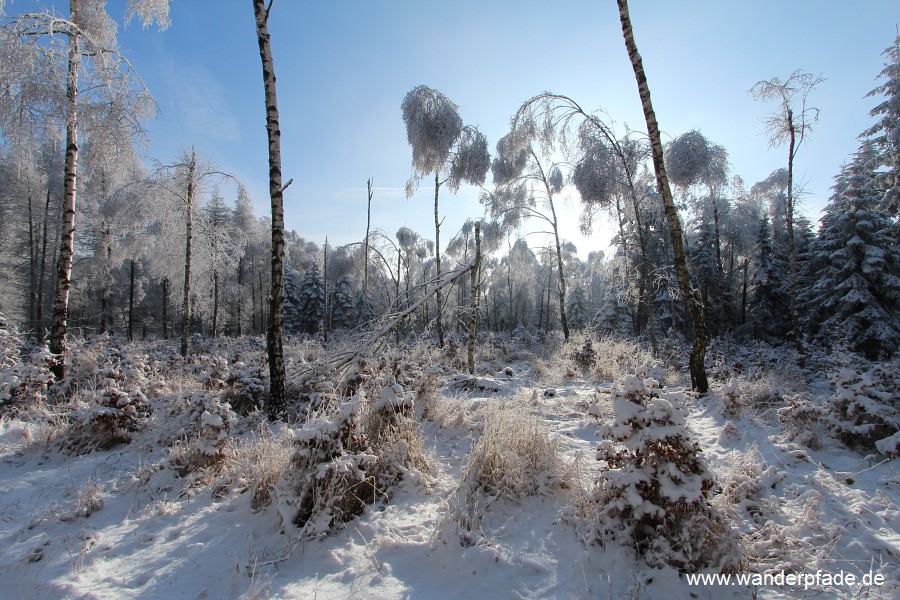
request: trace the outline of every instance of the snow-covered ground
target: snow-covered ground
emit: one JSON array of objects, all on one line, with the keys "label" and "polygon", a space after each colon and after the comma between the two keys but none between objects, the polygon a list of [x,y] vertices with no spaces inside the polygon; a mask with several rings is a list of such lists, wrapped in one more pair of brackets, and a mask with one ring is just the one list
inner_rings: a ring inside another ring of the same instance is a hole
[{"label": "snow-covered ground", "polygon": [[[416,396],[415,422],[428,468],[411,469],[391,494],[324,536],[283,521],[285,485],[275,484],[270,502],[255,501],[254,476],[294,451],[294,440],[310,436],[310,423],[270,426],[259,413],[238,417],[211,399],[230,388],[208,384],[216,375],[214,361],[199,358],[190,369],[161,366],[161,346],[131,349],[139,366],[155,362],[140,379],[149,411],[129,442],[85,453],[74,418],[53,421],[61,409],[48,405],[6,416],[0,427],[0,598],[59,598],[654,598],[892,598],[900,596],[900,475],[896,458],[851,450],[810,424],[813,440],[783,426],[786,396],[820,403],[835,392],[818,365],[788,372],[789,355],[756,370],[745,364],[739,374],[725,361],[712,370],[715,394],[699,399],[687,394],[680,408],[721,488],[711,503],[740,534],[741,575],[811,575],[809,580],[751,585],[691,585],[688,575],[670,567],[652,568],[620,542],[597,543],[593,486],[598,477],[597,428],[614,420],[613,384],[644,361],[637,348],[595,346],[600,357],[586,370],[572,363],[572,347],[519,346],[508,341],[487,350],[478,380],[461,376],[457,357],[432,351],[421,359],[431,366],[413,375],[434,380],[424,396]],[[517,452],[504,434],[511,432],[547,446],[530,459],[541,468],[514,481],[506,462],[497,488],[475,490],[471,454]],[[227,370],[244,372],[261,359],[257,344],[252,351],[228,351]],[[312,345],[290,355],[297,373],[314,365]],[[669,389],[683,389],[684,378],[675,365],[661,365]],[[189,448],[202,448],[209,461],[187,468]],[[855,575],[855,585],[824,585],[824,576]],[[79,390],[77,416],[91,415],[90,397]],[[410,394],[416,383],[394,376],[398,395]],[[889,405],[896,406],[898,389],[883,389]],[[105,351],[87,346],[99,362]],[[269,451],[251,454],[264,440]],[[486,427],[497,440],[480,439]],[[131,390],[124,379],[116,389]]]}]

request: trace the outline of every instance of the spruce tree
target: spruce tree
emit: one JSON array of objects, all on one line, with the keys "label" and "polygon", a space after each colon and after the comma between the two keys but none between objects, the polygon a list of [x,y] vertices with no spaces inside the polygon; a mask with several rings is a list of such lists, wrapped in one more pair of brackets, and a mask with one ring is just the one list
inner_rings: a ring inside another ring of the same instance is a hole
[{"label": "spruce tree", "polygon": [[814,281],[805,291],[803,298],[807,313],[807,326],[814,338],[826,344],[835,341],[845,342],[850,349],[873,359],[882,355],[891,356],[900,345],[900,249],[897,244],[899,225],[882,206],[883,195],[877,189],[879,153],[874,141],[864,141],[850,165],[844,167],[838,177],[818,235],[810,250],[809,275]]},{"label": "spruce tree", "polygon": [[583,287],[579,286],[574,288],[569,296],[568,301],[567,312],[569,323],[574,329],[582,329],[591,322],[591,313],[588,301]]},{"label": "spruce tree", "polygon": [[299,332],[313,334],[319,331],[325,312],[325,289],[317,265],[313,264],[304,276],[300,284],[297,298],[298,326]]},{"label": "spruce tree", "polygon": [[356,326],[358,317],[357,308],[354,303],[353,282],[350,277],[343,277],[338,283],[332,299],[332,306],[331,325],[332,329],[348,329]]},{"label": "spruce tree", "polygon": [[789,306],[787,280],[783,262],[775,251],[771,238],[768,214],[761,218],[754,252],[751,299],[749,305],[750,318],[754,321],[757,334],[764,336],[782,337],[786,332]]},{"label": "spruce tree", "polygon": [[887,211],[895,218],[900,214],[900,36],[896,36],[893,44],[882,53],[886,58],[885,68],[880,72],[879,77],[884,79],[883,83],[868,93],[866,97],[883,96],[883,101],[870,111],[870,116],[878,119],[874,125],[862,133],[860,137],[871,138],[878,150],[879,165],[887,168],[878,172],[877,178],[879,187],[883,194],[881,200],[881,208]]}]

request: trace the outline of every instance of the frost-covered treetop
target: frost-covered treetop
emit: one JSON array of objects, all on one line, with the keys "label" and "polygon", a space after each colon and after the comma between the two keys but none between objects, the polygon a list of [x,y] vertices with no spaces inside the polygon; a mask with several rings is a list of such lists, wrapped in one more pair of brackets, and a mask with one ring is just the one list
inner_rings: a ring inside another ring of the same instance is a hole
[{"label": "frost-covered treetop", "polygon": [[447,170],[446,183],[451,190],[457,190],[463,182],[481,185],[490,166],[490,157],[485,136],[474,127],[464,125],[458,113],[458,106],[438,91],[420,84],[406,95],[401,105],[402,116],[407,130],[407,137],[413,151],[413,176],[407,184],[407,196],[411,196],[418,182],[422,177]]},{"label": "frost-covered treetop", "polygon": [[725,181],[727,174],[727,152],[723,147],[713,143],[697,130],[692,130],[676,138],[666,146],[665,155],[666,168],[670,180],[674,185],[684,188],[700,183],[710,186]]},{"label": "frost-covered treetop", "polygon": [[401,105],[402,117],[407,129],[407,137],[413,151],[413,171],[419,177],[440,171],[448,161],[453,147],[463,132],[463,122],[458,113],[458,106],[441,93],[421,84],[409,92],[405,97]]},{"label": "frost-covered treetop", "polygon": [[491,165],[491,159],[488,149],[486,137],[476,129],[466,126],[463,131],[450,165],[450,171],[447,180],[448,187],[452,190],[457,190],[464,181],[477,185],[483,184],[487,173]]},{"label": "frost-covered treetop", "polygon": [[155,21],[161,30],[166,29],[171,23],[169,16],[169,0],[130,0],[127,8],[125,18],[126,23],[130,22],[132,18],[136,18],[140,21],[143,28],[147,28]]}]

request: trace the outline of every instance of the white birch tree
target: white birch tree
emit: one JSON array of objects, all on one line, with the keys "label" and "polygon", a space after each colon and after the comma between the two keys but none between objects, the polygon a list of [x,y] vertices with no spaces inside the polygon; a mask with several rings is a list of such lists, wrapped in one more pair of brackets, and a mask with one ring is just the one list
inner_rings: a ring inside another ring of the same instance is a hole
[{"label": "white birch tree", "polygon": [[[20,60],[0,70],[0,88],[9,91],[0,97],[0,127],[6,136],[34,135],[37,127],[44,131],[41,121],[65,130],[65,147],[63,213],[49,351],[59,356],[52,370],[57,379],[64,377],[68,310],[74,249],[78,154],[80,139],[102,124],[114,126],[117,134],[109,137],[131,144],[142,132],[140,121],[153,113],[154,105],[145,87],[127,61],[118,50],[116,38],[117,24],[107,13],[105,0],[69,0],[68,18],[59,17],[49,10],[7,16],[0,4],[0,28],[3,32],[4,55],[16,55]],[[162,30],[169,24],[167,0],[130,0],[125,19],[137,16],[145,27],[156,21]]]},{"label": "white birch tree", "polygon": [[[476,128],[464,125],[458,113],[458,106],[438,91],[420,84],[406,95],[401,105],[402,116],[406,128],[408,141],[412,148],[412,163],[413,175],[406,185],[407,198],[411,197],[423,177],[434,174],[434,190],[435,252],[436,280],[441,278],[441,261],[439,195],[440,186],[446,184],[451,191],[457,191],[464,182],[481,185],[490,166],[490,156],[487,149],[487,140]],[[435,296],[437,313],[436,324],[440,346],[444,347],[444,332],[442,322],[442,293]]]}]

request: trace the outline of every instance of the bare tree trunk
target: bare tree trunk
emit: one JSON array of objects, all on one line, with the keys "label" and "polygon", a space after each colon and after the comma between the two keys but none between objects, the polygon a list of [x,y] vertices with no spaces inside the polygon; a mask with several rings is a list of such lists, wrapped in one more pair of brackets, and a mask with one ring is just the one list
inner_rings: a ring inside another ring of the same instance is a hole
[{"label": "bare tree trunk", "polygon": [[42,235],[41,244],[42,244],[38,285],[38,293],[36,309],[36,324],[38,339],[43,339],[44,333],[44,320],[43,315],[44,293],[44,284],[46,277],[47,242],[48,238],[49,209],[51,197],[50,189],[48,184],[42,228]]},{"label": "bare tree trunk", "polygon": [[214,270],[213,277],[214,286],[213,287],[213,305],[212,326],[211,337],[216,339],[218,332],[219,297],[219,274],[217,270]]},{"label": "bare tree trunk", "polygon": [[742,325],[746,323],[746,309],[748,297],[748,269],[749,259],[745,259],[743,266],[743,279],[742,292],[741,315],[741,323]]},{"label": "bare tree trunk", "polygon": [[514,313],[513,292],[511,283],[512,257],[512,246],[508,237],[508,243],[509,251],[507,265],[507,282],[509,297],[509,308],[508,313],[509,324],[508,324],[510,333],[512,333],[514,329]]},{"label": "bare tree trunk", "polygon": [[191,291],[192,231],[194,184],[196,165],[196,152],[192,147],[188,166],[186,204],[186,223],[185,258],[182,311],[181,343],[180,350],[181,356],[185,357],[188,352],[188,340],[191,311],[190,295]]},{"label": "bare tree trunk", "polygon": [[[50,352],[58,356],[51,369],[55,379],[60,381],[65,375],[65,358],[69,294],[71,287],[71,272],[73,260],[76,202],[77,158],[78,154],[77,137],[78,130],[77,125],[78,73],[80,59],[79,40],[76,31],[69,33],[66,99],[66,142],[64,176],[64,195],[59,257],[57,264],[57,276],[50,336]],[[74,22],[78,21],[78,0],[70,0],[70,19]]]},{"label": "bare tree trunk", "polygon": [[792,108],[787,107],[787,120],[789,131],[788,179],[787,184],[786,217],[789,253],[789,307],[791,324],[794,334],[796,350],[802,354],[804,350],[802,334],[796,302],[797,296],[797,271],[796,246],[794,228],[793,169],[796,141],[796,127],[794,123]]},{"label": "bare tree trunk", "polygon": [[[368,322],[371,317],[368,313],[369,308],[368,297],[368,278],[369,256],[369,247],[371,223],[371,204],[373,196],[373,178],[367,179],[367,195],[368,199],[367,206],[367,224],[364,248],[364,269],[363,292],[363,303],[362,305],[364,313],[361,320],[364,323]],[[398,266],[398,287],[399,285],[399,264]],[[399,308],[399,294],[398,292],[397,300]]]},{"label": "bare tree trunk", "polygon": [[169,282],[168,278],[164,278],[162,284],[162,320],[163,338],[167,340],[169,339],[168,315],[169,291]]},{"label": "bare tree trunk", "polygon": [[708,382],[705,369],[706,333],[702,308],[691,286],[683,244],[681,227],[665,169],[662,146],[658,123],[652,106],[649,87],[640,56],[635,41],[626,0],[617,0],[625,45],[634,71],[651,144],[652,155],[658,188],[662,198],[671,235],[675,268],[677,273],[682,294],[691,320],[692,340],[692,348],[690,356],[690,369],[692,388],[701,393],[706,393],[708,389]]},{"label": "bare tree trunk", "polygon": [[129,289],[129,308],[127,328],[127,336],[129,341],[133,341],[134,304],[135,275],[136,261],[132,258],[130,266]]},{"label": "bare tree trunk", "polygon": [[480,223],[475,223],[475,238],[476,242],[475,255],[475,261],[471,269],[470,275],[471,301],[471,310],[469,322],[467,348],[467,364],[469,373],[474,375],[475,371],[475,364],[474,360],[478,318],[478,283],[477,279],[481,264],[481,250]]},{"label": "bare tree trunk", "polygon": [[324,298],[323,321],[322,327],[323,333],[323,342],[327,345],[328,339],[328,335],[331,322],[329,311],[328,284],[328,241],[326,235],[325,243],[323,249],[323,294]]},{"label": "bare tree trunk", "polygon": [[242,337],[242,312],[243,290],[243,257],[240,258],[238,264],[238,287],[237,294],[238,292],[237,303],[237,323],[236,332],[238,337]]},{"label": "bare tree trunk", "polygon": [[264,291],[263,279],[263,275],[261,270],[258,273],[259,284],[258,288],[259,300],[260,324],[260,333],[265,333],[265,324],[267,321],[265,309],[264,298],[263,289]]},{"label": "bare tree trunk", "polygon": [[257,36],[262,66],[265,99],[269,162],[269,186],[271,203],[272,239],[271,282],[269,304],[269,325],[267,335],[267,349],[270,377],[270,392],[268,414],[270,420],[283,419],[286,415],[285,382],[285,368],[283,350],[283,316],[282,309],[284,289],[284,228],[283,193],[286,186],[282,185],[279,115],[277,104],[276,79],[267,23],[272,0],[267,9],[264,0],[253,0]]},{"label": "bare tree trunk", "polygon": [[29,193],[28,200],[28,214],[29,230],[28,234],[29,252],[29,298],[28,317],[32,329],[36,331],[37,327],[36,316],[37,290],[38,285],[37,278],[38,274],[37,261],[38,263],[35,235],[35,227],[33,209],[33,197]]},{"label": "bare tree trunk", "polygon": [[[438,203],[440,183],[437,171],[435,174],[435,191],[434,210],[435,232],[435,255],[436,277],[439,281],[441,274],[440,241],[440,225],[438,207]],[[438,293],[435,297],[436,305],[436,324],[439,341],[439,346],[443,349],[445,342],[442,321],[442,294]]]}]

